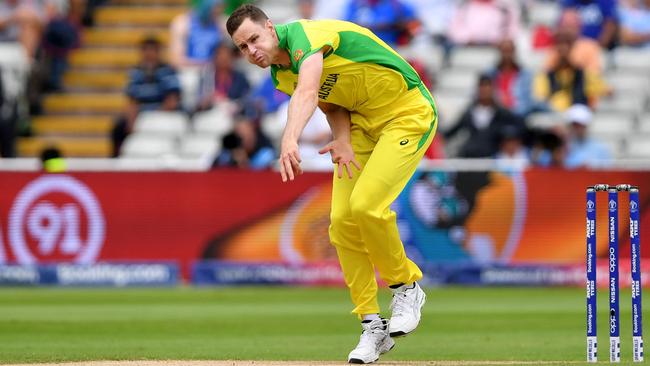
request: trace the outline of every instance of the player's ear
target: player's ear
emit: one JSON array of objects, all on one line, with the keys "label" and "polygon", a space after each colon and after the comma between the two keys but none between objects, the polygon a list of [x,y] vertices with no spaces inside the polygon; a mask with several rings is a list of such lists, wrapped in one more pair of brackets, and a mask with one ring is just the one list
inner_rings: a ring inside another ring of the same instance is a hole
[{"label": "player's ear", "polygon": [[267,19],[265,23],[265,28],[270,31],[275,31],[274,26],[271,20],[269,19]]}]

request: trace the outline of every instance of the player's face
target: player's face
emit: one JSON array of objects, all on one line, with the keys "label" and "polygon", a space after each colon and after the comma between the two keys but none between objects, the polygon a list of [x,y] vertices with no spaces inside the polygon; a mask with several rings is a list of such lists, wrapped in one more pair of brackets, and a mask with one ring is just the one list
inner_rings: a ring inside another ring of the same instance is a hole
[{"label": "player's face", "polygon": [[263,24],[256,23],[247,18],[242,23],[238,29],[233,33],[232,38],[234,43],[250,63],[265,68],[278,61],[279,49],[277,36],[273,24],[268,20]]}]

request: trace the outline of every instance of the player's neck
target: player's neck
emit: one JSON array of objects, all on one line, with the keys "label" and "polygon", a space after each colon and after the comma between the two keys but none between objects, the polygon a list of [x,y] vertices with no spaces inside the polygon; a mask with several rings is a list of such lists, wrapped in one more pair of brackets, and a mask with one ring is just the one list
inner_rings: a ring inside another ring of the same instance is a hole
[{"label": "player's neck", "polygon": [[282,68],[290,68],[291,66],[291,62],[289,54],[286,50],[282,49],[281,49],[278,54],[277,58],[275,59],[273,63],[280,66]]}]

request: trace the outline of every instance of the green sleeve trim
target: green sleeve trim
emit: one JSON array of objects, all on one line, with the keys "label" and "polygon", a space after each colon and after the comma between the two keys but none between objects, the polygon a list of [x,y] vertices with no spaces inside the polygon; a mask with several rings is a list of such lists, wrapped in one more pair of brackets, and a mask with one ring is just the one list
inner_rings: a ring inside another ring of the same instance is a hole
[{"label": "green sleeve trim", "polygon": [[277,78],[278,67],[274,65],[271,65],[271,76],[275,87],[277,88],[279,84],[279,80]]},{"label": "green sleeve trim", "polygon": [[417,146],[417,152],[425,144],[429,137],[431,133],[437,129],[438,115],[438,111],[432,96],[429,91],[424,85],[425,84],[419,83],[418,87],[420,91],[423,95],[430,103],[434,113],[434,117],[430,124],[430,127],[420,139]]}]

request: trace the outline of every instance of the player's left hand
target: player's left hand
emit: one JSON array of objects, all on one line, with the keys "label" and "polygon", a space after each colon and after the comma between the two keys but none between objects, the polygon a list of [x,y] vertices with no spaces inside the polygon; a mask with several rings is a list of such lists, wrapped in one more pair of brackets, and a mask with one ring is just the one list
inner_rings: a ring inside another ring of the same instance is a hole
[{"label": "player's left hand", "polygon": [[300,166],[301,159],[300,156],[297,142],[293,141],[286,141],[282,140],[279,162],[280,171],[283,183],[289,180],[293,181],[296,175],[302,174],[302,169]]},{"label": "player's left hand", "polygon": [[330,153],[332,162],[338,165],[338,178],[342,178],[343,174],[342,170],[344,168],[347,174],[348,178],[352,179],[352,171],[350,165],[353,165],[357,170],[361,170],[360,164],[356,161],[351,144],[337,140],[333,140],[326,145],[326,146],[319,150],[320,154]]}]

